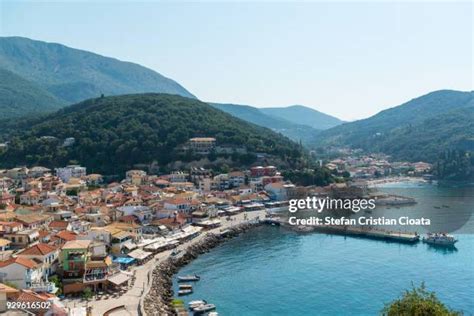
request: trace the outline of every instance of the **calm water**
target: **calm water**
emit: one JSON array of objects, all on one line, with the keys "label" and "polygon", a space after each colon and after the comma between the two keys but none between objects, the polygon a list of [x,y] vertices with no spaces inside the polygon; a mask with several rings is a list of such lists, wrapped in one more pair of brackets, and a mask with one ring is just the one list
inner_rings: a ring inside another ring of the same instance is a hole
[{"label": "calm water", "polygon": [[[421,243],[411,245],[357,238],[320,234],[299,234],[277,227],[268,226],[258,228],[232,240],[203,255],[181,270],[179,274],[199,274],[202,280],[194,285],[194,295],[185,297],[186,302],[193,299],[205,299],[215,304],[220,315],[376,315],[383,308],[384,304],[400,295],[403,290],[411,287],[412,282],[417,285],[424,281],[428,288],[435,291],[446,304],[469,315],[474,313],[474,236],[459,230],[457,249],[452,251],[432,247]],[[459,209],[461,204],[456,204],[457,212],[469,212],[474,204],[474,198],[467,192],[425,186],[417,189],[402,187],[391,188],[386,190],[407,190],[411,196],[419,195],[427,203],[442,197],[444,205],[450,200],[445,196],[451,197],[451,202],[459,203],[460,198],[467,209]],[[432,210],[440,213],[455,212],[455,207],[436,209],[418,203],[417,207],[379,210],[375,212],[425,212]]]}]

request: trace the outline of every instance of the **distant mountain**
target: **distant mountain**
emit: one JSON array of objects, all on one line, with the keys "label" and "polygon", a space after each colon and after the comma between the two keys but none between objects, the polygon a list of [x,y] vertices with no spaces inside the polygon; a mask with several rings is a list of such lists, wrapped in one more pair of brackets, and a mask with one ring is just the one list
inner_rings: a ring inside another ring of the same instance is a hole
[{"label": "distant mountain", "polygon": [[253,123],[257,125],[269,128],[286,136],[295,141],[302,141],[303,145],[314,142],[316,136],[319,131],[308,126],[294,123],[279,117],[268,115],[261,111],[261,109],[246,105],[209,103],[210,105],[222,111],[223,111],[243,120]]},{"label": "distant mountain", "polygon": [[300,105],[292,105],[294,106],[283,107],[261,108],[260,110],[264,113],[271,116],[281,118],[296,124],[309,126],[316,129],[323,130],[328,129],[343,123],[340,119],[318,111],[311,108]]},{"label": "distant mountain", "polygon": [[49,92],[65,104],[70,104],[102,95],[114,95],[151,92],[175,94],[195,99],[193,95],[176,82],[154,71],[134,63],[126,62],[85,51],[71,48],[60,44],[43,42],[19,37],[0,37],[0,67],[8,70],[36,84]]},{"label": "distant mountain", "polygon": [[66,104],[53,95],[36,84],[25,79],[5,69],[0,68],[0,119],[14,118],[22,116],[26,114],[36,114],[53,111],[58,109]]},{"label": "distant mountain", "polygon": [[[65,108],[42,118],[18,121],[16,126],[10,128],[9,143],[6,151],[0,154],[0,167],[10,167],[24,164],[29,165],[62,166],[73,160],[88,167],[91,172],[99,172],[107,174],[119,174],[137,164],[147,164],[155,162],[161,167],[178,160],[192,161],[193,157],[177,149],[192,137],[215,137],[219,145],[231,146],[247,149],[248,153],[230,152],[227,159],[237,159],[240,165],[252,163],[257,156],[251,153],[266,153],[279,157],[280,161],[288,161],[297,159],[303,154],[300,146],[287,138],[270,130],[241,120],[197,100],[169,94],[137,94],[92,99]],[[62,146],[64,138],[73,137],[77,140],[73,146],[66,147]]]},{"label": "distant mountain", "polygon": [[464,92],[448,90],[441,90],[419,97],[401,105],[383,111],[369,118],[341,125],[320,133],[317,145],[322,147],[330,145],[345,146],[383,152],[392,155],[394,159],[435,161],[440,153],[449,149],[457,149],[474,150],[474,92]]}]

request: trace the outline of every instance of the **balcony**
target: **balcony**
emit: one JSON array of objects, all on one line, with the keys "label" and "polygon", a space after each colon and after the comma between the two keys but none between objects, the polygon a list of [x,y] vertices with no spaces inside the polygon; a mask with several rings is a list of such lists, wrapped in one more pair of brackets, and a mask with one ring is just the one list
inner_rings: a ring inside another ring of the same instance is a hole
[{"label": "balcony", "polygon": [[32,283],[30,287],[31,290],[35,292],[41,293],[42,292],[53,293],[53,294],[57,292],[58,288],[56,288],[55,284],[51,282],[40,282],[36,283]]}]

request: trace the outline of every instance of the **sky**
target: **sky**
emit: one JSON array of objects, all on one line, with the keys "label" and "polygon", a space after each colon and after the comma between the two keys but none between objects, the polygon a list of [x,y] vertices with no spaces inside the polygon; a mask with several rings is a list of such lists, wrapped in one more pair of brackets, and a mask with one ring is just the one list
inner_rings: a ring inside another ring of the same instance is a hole
[{"label": "sky", "polygon": [[248,2],[221,2],[93,1],[54,1],[50,2],[11,0],[0,0],[0,36],[21,36],[65,45],[141,64],[177,81],[201,100],[215,102],[245,104],[259,107],[282,106],[302,104],[346,120],[354,120],[366,117],[435,90],[448,89],[473,91],[473,13],[473,2],[395,2],[389,1],[351,2]]}]

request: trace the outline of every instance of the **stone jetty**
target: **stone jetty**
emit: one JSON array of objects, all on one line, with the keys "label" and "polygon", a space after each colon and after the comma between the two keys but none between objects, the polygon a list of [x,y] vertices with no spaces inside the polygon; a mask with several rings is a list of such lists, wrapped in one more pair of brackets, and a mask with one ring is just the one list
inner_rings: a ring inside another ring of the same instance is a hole
[{"label": "stone jetty", "polygon": [[147,316],[156,315],[162,316],[167,315],[179,315],[171,303],[174,296],[172,288],[173,280],[173,276],[178,272],[181,267],[185,266],[200,255],[209,251],[221,243],[242,233],[259,224],[258,221],[254,223],[245,223],[238,226],[227,229],[224,234],[212,233],[207,233],[202,239],[188,247],[182,255],[174,257],[169,257],[157,265],[152,274],[152,281],[151,286],[143,302],[143,310]]}]

